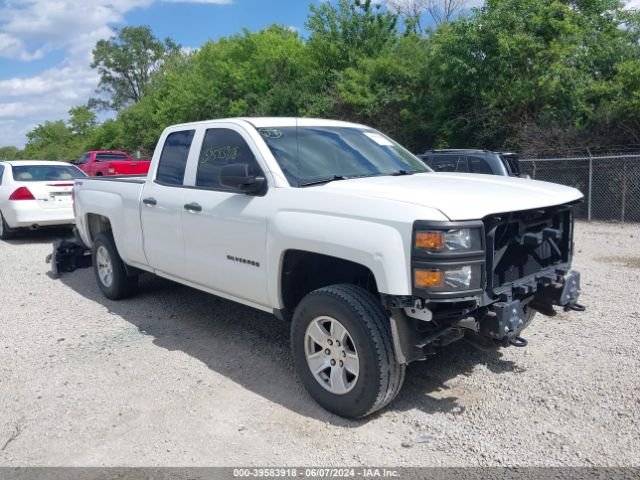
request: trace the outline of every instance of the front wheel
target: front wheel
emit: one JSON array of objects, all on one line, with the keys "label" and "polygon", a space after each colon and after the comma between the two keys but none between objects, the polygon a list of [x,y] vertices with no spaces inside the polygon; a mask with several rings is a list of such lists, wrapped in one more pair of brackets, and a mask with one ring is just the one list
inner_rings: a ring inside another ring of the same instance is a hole
[{"label": "front wheel", "polygon": [[117,300],[129,297],[133,295],[137,292],[138,284],[138,276],[128,276],[126,270],[124,263],[118,253],[114,243],[113,238],[110,234],[100,233],[96,237],[93,243],[92,250],[92,255],[94,272],[99,286],[104,295],[108,298],[113,300]]},{"label": "front wheel", "polygon": [[322,288],[309,293],[296,308],[291,327],[291,338],[294,364],[302,382],[314,399],[324,408],[343,417],[362,418],[386,406],[396,397],[404,381],[405,366],[398,363],[395,358],[389,320],[379,301],[369,292],[354,285],[342,284]]}]

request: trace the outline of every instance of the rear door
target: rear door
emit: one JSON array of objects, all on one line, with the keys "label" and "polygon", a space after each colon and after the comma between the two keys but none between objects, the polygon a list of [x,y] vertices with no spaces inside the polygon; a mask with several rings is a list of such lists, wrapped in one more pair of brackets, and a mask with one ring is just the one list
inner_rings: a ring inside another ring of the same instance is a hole
[{"label": "rear door", "polygon": [[186,168],[195,132],[194,128],[170,132],[166,137],[154,176],[145,183],[142,194],[141,214],[143,234],[144,250],[148,264],[158,272],[179,278],[185,279],[184,237],[182,223],[182,214],[184,207],[184,181]]},{"label": "rear door", "polygon": [[221,124],[204,130],[197,157],[190,163],[189,182],[190,188],[185,190],[183,217],[186,265],[190,281],[210,289],[262,305],[268,305],[266,282],[266,252],[267,210],[269,202],[269,191],[263,196],[253,196],[231,190],[219,184],[219,174],[222,166],[230,164],[248,164],[251,175],[264,175],[264,168],[260,164],[258,150],[251,139],[241,127],[231,124]]}]

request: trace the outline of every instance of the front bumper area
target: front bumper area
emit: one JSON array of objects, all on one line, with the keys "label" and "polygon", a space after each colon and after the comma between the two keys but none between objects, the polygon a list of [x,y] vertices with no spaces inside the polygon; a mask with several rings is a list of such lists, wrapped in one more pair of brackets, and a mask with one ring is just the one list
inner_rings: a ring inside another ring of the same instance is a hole
[{"label": "front bumper area", "polygon": [[[575,271],[565,272],[558,270],[554,276],[546,275],[529,283],[528,287],[524,289],[519,285],[514,287],[507,295],[506,291],[499,300],[488,303],[481,301],[462,300],[458,303],[448,302],[442,304],[443,308],[439,310],[435,308],[429,321],[420,318],[420,311],[426,311],[421,299],[413,297],[405,298],[405,304],[415,300],[413,307],[391,308],[391,324],[397,360],[401,363],[423,360],[439,348],[458,340],[464,340],[481,350],[491,350],[512,345],[519,346],[526,346],[527,342],[520,336],[524,329],[529,326],[536,312],[546,316],[556,316],[555,306],[568,310],[583,311],[584,307],[577,303],[580,293],[580,273]],[[434,304],[428,304],[429,308],[434,308]]]},{"label": "front bumper area", "polygon": [[584,310],[577,302],[580,292],[580,273],[572,271],[558,279],[559,281],[541,286],[533,297],[523,300],[513,299],[509,301],[496,302],[488,308],[488,312],[480,321],[479,333],[486,337],[498,340],[506,338],[511,339],[516,338],[529,323],[533,315],[528,311],[535,311],[547,316],[554,316],[556,313],[553,306],[559,306],[567,309]]}]

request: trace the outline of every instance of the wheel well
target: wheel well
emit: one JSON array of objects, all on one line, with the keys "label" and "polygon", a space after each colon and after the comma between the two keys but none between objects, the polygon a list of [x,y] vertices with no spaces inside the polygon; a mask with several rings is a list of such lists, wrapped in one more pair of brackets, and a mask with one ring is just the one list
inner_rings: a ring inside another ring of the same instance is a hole
[{"label": "wheel well", "polygon": [[105,232],[109,232],[113,229],[111,227],[110,220],[106,217],[101,215],[95,214],[87,214],[87,222],[90,238],[92,242],[99,233]]},{"label": "wheel well", "polygon": [[374,275],[370,269],[360,264],[344,259],[311,252],[296,250],[290,250],[285,253],[281,272],[281,295],[285,311],[291,313],[303,297],[312,291],[325,286],[342,283],[354,284],[364,288],[375,295],[379,295],[377,284]]}]

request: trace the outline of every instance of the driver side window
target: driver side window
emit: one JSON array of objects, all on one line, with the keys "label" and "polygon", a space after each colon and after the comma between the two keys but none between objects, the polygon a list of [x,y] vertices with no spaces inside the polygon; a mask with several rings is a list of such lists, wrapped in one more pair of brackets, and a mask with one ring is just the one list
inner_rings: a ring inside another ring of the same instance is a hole
[{"label": "driver side window", "polygon": [[77,165],[84,164],[88,163],[90,159],[90,154],[86,153],[88,154],[83,154],[75,164]]},{"label": "driver side window", "polygon": [[261,170],[256,159],[247,143],[238,132],[225,128],[213,128],[207,130],[204,137],[199,159],[196,177],[196,187],[225,190],[230,190],[221,185],[219,180],[220,172],[223,166],[231,164],[248,164],[250,175],[261,175]]}]

